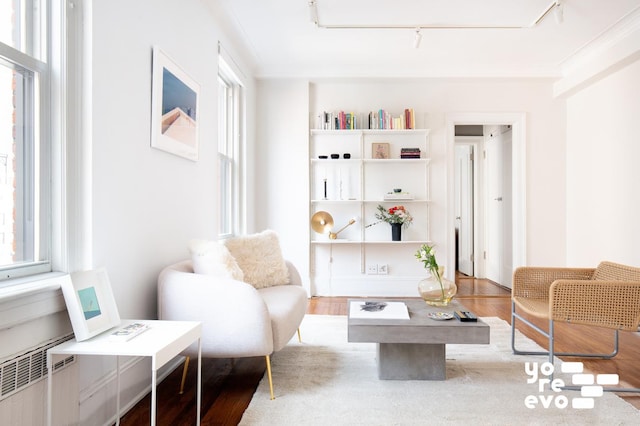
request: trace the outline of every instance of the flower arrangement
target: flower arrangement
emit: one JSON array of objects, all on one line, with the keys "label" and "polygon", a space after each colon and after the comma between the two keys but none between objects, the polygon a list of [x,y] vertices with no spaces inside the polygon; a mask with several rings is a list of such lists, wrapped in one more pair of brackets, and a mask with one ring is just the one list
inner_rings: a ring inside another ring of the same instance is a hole
[{"label": "flower arrangement", "polygon": [[444,288],[442,282],[442,278],[440,272],[440,268],[436,260],[434,247],[427,244],[424,244],[416,251],[415,256],[418,260],[423,263],[425,268],[437,279],[444,295]]},{"label": "flower arrangement", "polygon": [[404,206],[395,206],[388,209],[379,204],[377,208],[378,212],[374,215],[379,221],[383,221],[390,224],[402,224],[404,228],[408,227],[412,223],[413,218]]}]

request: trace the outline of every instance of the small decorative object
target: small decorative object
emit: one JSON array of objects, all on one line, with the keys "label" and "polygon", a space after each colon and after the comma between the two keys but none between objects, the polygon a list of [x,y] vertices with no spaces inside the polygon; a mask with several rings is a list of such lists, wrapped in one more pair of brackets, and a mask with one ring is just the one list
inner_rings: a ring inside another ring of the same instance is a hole
[{"label": "small decorative object", "polygon": [[457,292],[457,287],[455,283],[444,278],[443,279],[444,267],[437,264],[434,247],[424,243],[415,254],[416,259],[423,263],[425,268],[430,272],[431,276],[420,281],[418,285],[418,290],[420,295],[427,304],[434,306],[448,306]]},{"label": "small decorative object", "polygon": [[368,301],[361,305],[361,310],[371,312],[376,312],[384,310],[384,309],[387,305],[387,303],[383,302],[370,302]]},{"label": "small decorative object", "polygon": [[390,144],[388,143],[372,143],[372,158],[375,159],[389,159],[390,157]]},{"label": "small decorative object", "polygon": [[401,193],[402,191],[402,189],[400,188],[394,188],[393,191],[395,193]]},{"label": "small decorative object", "polygon": [[395,206],[388,209],[379,204],[377,208],[378,212],[374,215],[379,220],[390,224],[392,228],[392,241],[401,241],[401,229],[409,226],[413,219],[409,212],[405,208],[404,206]]},{"label": "small decorative object", "polygon": [[351,158],[351,154],[349,153],[344,153],[343,156],[344,159],[349,159]]},{"label": "small decorative object", "polygon": [[426,315],[430,318],[435,320],[442,321],[449,320],[454,318],[454,315],[448,312],[430,312]]},{"label": "small decorative object", "polygon": [[331,155],[331,159],[339,159],[339,154],[334,154],[336,153],[332,154]]},{"label": "small decorative object", "polygon": [[319,155],[319,159],[328,159],[328,156],[326,155]]}]

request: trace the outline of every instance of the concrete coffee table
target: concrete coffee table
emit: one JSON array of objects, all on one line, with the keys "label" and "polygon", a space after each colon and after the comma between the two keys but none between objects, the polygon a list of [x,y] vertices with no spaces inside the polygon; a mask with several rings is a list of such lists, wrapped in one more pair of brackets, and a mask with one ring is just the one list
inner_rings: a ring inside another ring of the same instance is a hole
[{"label": "concrete coffee table", "polygon": [[476,322],[461,322],[455,318],[450,320],[441,321],[432,319],[427,316],[429,312],[448,312],[452,313],[456,310],[466,310],[454,300],[448,308],[430,307],[420,299],[387,300],[375,299],[353,299],[348,302],[350,307],[352,301],[363,303],[367,301],[382,301],[405,302],[409,311],[410,320],[382,319],[366,319],[348,318],[348,342],[372,342],[377,344],[378,378],[383,379],[408,380],[446,380],[446,344],[488,344],[490,337],[490,327],[480,319]]}]

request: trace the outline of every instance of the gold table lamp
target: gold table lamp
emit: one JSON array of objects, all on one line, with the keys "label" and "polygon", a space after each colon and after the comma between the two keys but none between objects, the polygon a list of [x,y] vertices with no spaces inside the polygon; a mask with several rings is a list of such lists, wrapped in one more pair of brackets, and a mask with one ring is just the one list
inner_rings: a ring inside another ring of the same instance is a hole
[{"label": "gold table lamp", "polygon": [[337,239],[337,235],[349,226],[355,223],[355,219],[351,219],[347,224],[337,231],[335,233],[331,231],[334,225],[334,221],[332,217],[328,212],[322,211],[318,211],[312,216],[311,221],[311,226],[314,231],[321,234],[329,233],[329,239],[333,240]]}]

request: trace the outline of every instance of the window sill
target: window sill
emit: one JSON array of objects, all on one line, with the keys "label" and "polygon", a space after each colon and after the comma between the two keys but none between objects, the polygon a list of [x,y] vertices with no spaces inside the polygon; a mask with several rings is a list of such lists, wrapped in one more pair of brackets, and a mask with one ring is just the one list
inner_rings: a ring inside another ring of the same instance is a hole
[{"label": "window sill", "polygon": [[0,287],[0,303],[18,298],[29,296],[36,293],[54,291],[60,289],[60,285],[59,278],[67,274],[62,272],[50,272],[31,276],[18,278],[2,282],[2,287]]},{"label": "window sill", "polygon": [[14,280],[3,282],[4,286],[0,290],[0,329],[11,327],[38,318],[66,310],[66,305],[60,287],[61,278],[69,275],[61,272],[52,272],[34,276],[19,278]]}]

